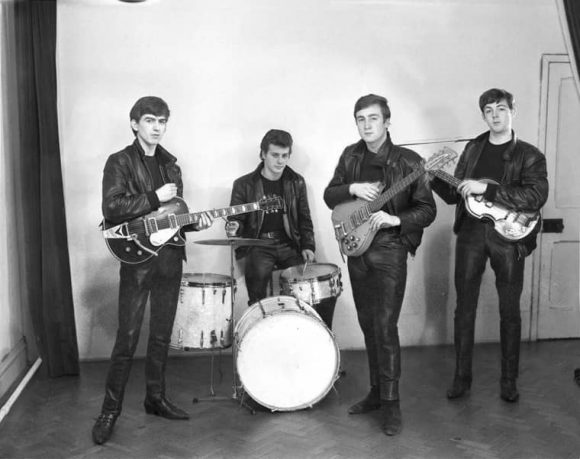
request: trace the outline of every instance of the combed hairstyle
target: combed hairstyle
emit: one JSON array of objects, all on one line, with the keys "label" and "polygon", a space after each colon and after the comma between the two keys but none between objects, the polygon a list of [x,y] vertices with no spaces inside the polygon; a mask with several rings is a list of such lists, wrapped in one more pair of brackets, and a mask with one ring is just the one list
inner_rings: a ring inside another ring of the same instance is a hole
[{"label": "combed hairstyle", "polygon": [[492,88],[482,93],[479,99],[479,106],[482,113],[483,113],[484,108],[487,104],[500,102],[501,100],[505,100],[511,111],[514,106],[514,96],[509,92],[505,90],[497,88]]},{"label": "combed hairstyle", "polygon": [[[130,110],[130,120],[135,120],[137,123],[145,114],[150,114],[158,117],[163,116],[169,120],[170,111],[166,102],[161,98],[153,96],[146,96],[137,100],[137,101]],[[136,132],[133,129],[133,131],[136,136]]]},{"label": "combed hairstyle", "polygon": [[260,157],[262,160],[262,153],[266,154],[270,145],[275,145],[281,147],[290,147],[289,153],[293,152],[292,151],[293,139],[289,132],[283,130],[275,129],[271,129],[266,133],[261,142],[260,147]]},{"label": "combed hairstyle", "polygon": [[357,112],[368,107],[372,105],[379,105],[382,112],[384,121],[389,120],[391,116],[390,108],[389,108],[387,99],[381,96],[373,94],[369,94],[359,98],[356,102],[354,108],[354,114],[355,120]]}]

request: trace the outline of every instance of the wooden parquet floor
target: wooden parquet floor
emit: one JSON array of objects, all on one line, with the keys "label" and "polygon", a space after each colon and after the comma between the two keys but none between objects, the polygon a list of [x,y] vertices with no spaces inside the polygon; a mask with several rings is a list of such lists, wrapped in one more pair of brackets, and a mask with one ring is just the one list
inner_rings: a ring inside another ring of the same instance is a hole
[{"label": "wooden parquet floor", "polygon": [[[573,381],[573,369],[580,365],[580,340],[523,343],[519,384],[521,398],[518,404],[508,404],[499,399],[499,344],[476,345],[473,386],[470,397],[460,401],[448,401],[444,394],[453,372],[453,349],[449,346],[403,348],[401,398],[404,426],[401,436],[388,437],[381,433],[378,413],[357,416],[347,415],[347,408],[368,390],[366,357],[363,351],[342,351],[342,367],[346,372],[326,398],[310,409],[290,412],[258,412],[253,415],[234,400],[192,403],[192,398],[209,394],[209,355],[172,356],[168,365],[168,393],[175,403],[187,409],[193,417],[188,421],[171,421],[145,414],[142,405],[144,393],[143,360],[135,362],[128,387],[122,416],[118,419],[113,438],[104,447],[92,444],[90,432],[101,405],[107,362],[82,363],[80,378],[67,377],[50,380],[35,376],[0,426],[0,458],[394,458],[475,458],[479,459],[580,458],[580,388]],[[224,352],[221,364],[217,355],[214,386],[218,395],[232,396],[232,357]],[[218,366],[223,372],[223,381],[219,381]]]}]

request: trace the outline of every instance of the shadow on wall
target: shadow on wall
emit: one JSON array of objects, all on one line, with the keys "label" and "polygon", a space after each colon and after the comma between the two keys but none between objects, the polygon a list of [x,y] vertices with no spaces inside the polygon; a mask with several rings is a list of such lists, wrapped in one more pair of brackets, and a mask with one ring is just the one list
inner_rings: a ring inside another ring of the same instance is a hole
[{"label": "shadow on wall", "polygon": [[449,287],[453,278],[452,269],[453,233],[450,228],[444,227],[435,229],[431,234],[431,239],[424,249],[425,277],[424,287],[425,291],[425,296],[428,300],[426,304],[424,325],[420,343],[445,343],[449,341],[450,333],[448,329],[449,322],[448,317]]}]

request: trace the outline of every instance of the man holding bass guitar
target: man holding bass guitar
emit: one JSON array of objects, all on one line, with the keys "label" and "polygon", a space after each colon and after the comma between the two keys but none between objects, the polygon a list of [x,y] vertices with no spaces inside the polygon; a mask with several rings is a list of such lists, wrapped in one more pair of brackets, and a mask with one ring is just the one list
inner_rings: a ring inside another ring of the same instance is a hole
[{"label": "man holding bass guitar", "polygon": [[[512,94],[505,90],[493,88],[485,91],[478,100],[483,119],[490,129],[466,145],[452,178],[436,172],[432,185],[434,191],[449,204],[457,204],[454,231],[457,235],[455,270],[455,284],[457,296],[454,324],[454,336],[456,355],[456,367],[453,382],[446,395],[450,399],[461,398],[469,392],[472,380],[472,360],[476,311],[482,277],[488,258],[495,275],[499,299],[501,358],[500,397],[507,402],[516,402],[519,397],[516,382],[519,370],[519,356],[521,332],[520,297],[523,289],[525,257],[535,250],[539,216],[538,212],[548,198],[548,183],[545,157],[536,147],[517,138],[512,129],[512,121],[514,114],[514,99]],[[484,204],[485,214],[481,215],[469,206],[471,201]],[[487,217],[499,211],[505,214],[495,222]],[[499,223],[507,223],[505,230]]]},{"label": "man holding bass guitar", "polygon": [[[170,340],[178,299],[185,253],[183,245],[167,244],[155,253],[140,242],[133,246],[127,245],[127,251],[146,252],[148,259],[138,263],[121,262],[119,295],[118,328],[106,382],[105,395],[101,412],[92,430],[93,441],[98,444],[103,444],[111,437],[116,420],[121,412],[125,388],[138,340],[147,300],[150,295],[150,328],[145,367],[146,379],[146,395],[144,406],[146,412],[169,419],[189,419],[188,413],[170,403],[165,394],[165,370]],[[159,144],[165,133],[170,112],[166,102],[157,97],[143,97],[138,100],[130,111],[130,124],[135,137],[134,142],[120,151],[109,156],[104,169],[102,192],[102,210],[106,226],[119,224],[158,210],[162,204],[182,196],[183,186],[180,169],[175,158]],[[207,228],[212,224],[212,218],[206,213],[201,213],[197,222],[192,224],[189,229],[200,230]],[[175,235],[175,241],[181,240]]]},{"label": "man holding bass guitar", "polygon": [[[428,182],[423,175],[417,174],[417,179],[395,195],[379,210],[371,214],[369,220],[373,238],[368,248],[361,255],[348,257],[348,267],[359,323],[364,336],[369,366],[371,387],[368,396],[348,409],[350,414],[359,414],[382,409],[382,431],[388,435],[397,435],[402,429],[402,417],[399,403],[400,351],[398,331],[398,321],[404,295],[407,273],[407,258],[409,253],[414,254],[421,241],[423,231],[435,218],[436,208]],[[383,188],[389,188],[421,168],[421,157],[411,150],[393,145],[389,133],[390,111],[386,98],[371,94],[362,97],[355,103],[354,116],[361,140],[345,149],[340,157],[332,178],[324,193],[324,200],[331,209],[351,202],[356,198],[369,202],[377,200]]]}]

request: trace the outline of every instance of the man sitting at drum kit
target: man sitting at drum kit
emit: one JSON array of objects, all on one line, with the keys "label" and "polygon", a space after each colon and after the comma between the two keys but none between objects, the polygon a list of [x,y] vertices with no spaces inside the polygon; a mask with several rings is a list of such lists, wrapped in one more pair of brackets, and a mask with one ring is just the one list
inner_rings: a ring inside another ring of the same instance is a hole
[{"label": "man sitting at drum kit", "polygon": [[[155,255],[140,263],[121,262],[118,315],[119,323],[106,382],[106,390],[101,412],[92,430],[92,436],[95,443],[102,444],[108,441],[112,434],[115,423],[121,412],[125,389],[137,345],[147,299],[150,295],[150,329],[145,366],[146,382],[146,395],[144,406],[146,413],[170,419],[189,419],[189,414],[172,404],[165,395],[165,369],[182,276],[182,266],[185,255],[184,247],[168,244],[161,248]],[[169,116],[169,109],[165,101],[157,97],[143,97],[136,102],[130,112],[130,123],[135,139],[133,143],[108,158],[103,173],[103,198],[102,207],[105,223],[120,224],[159,210],[162,205],[182,196],[183,186],[180,169],[174,157],[159,144],[163,137]],[[191,225],[188,229],[201,230],[209,227],[212,223],[211,216],[203,212],[198,223]],[[128,240],[126,251],[141,253],[147,249]]]},{"label": "man sitting at drum kit", "polygon": [[[349,408],[349,414],[359,414],[382,408],[383,433],[394,436],[400,432],[402,424],[399,402],[400,350],[398,331],[398,320],[402,305],[406,282],[408,253],[414,254],[421,240],[423,229],[435,220],[436,208],[431,191],[426,180],[420,178],[385,204],[379,211],[373,213],[368,220],[373,238],[367,250],[358,256],[348,256],[348,267],[359,323],[363,331],[369,364],[371,389],[366,398]],[[380,196],[383,186],[388,188],[421,166],[421,157],[413,151],[392,144],[388,130],[390,119],[390,110],[384,97],[371,94],[360,98],[355,104],[354,115],[361,140],[345,149],[340,157],[333,176],[324,193],[325,202],[332,209],[342,204],[350,206],[355,198],[371,202]]]},{"label": "man sitting at drum kit", "polygon": [[236,259],[246,256],[245,271],[245,278],[249,299],[249,305],[267,297],[267,289],[274,269],[282,269],[315,261],[315,241],[305,182],[303,177],[287,166],[292,150],[293,140],[289,132],[273,129],[265,134],[260,146],[260,154],[261,162],[254,171],[235,180],[233,185],[230,206],[261,200],[265,196],[281,196],[284,203],[284,212],[254,212],[229,217],[225,227],[228,237],[239,237],[269,240],[273,242],[268,245],[244,246],[236,248]]}]

